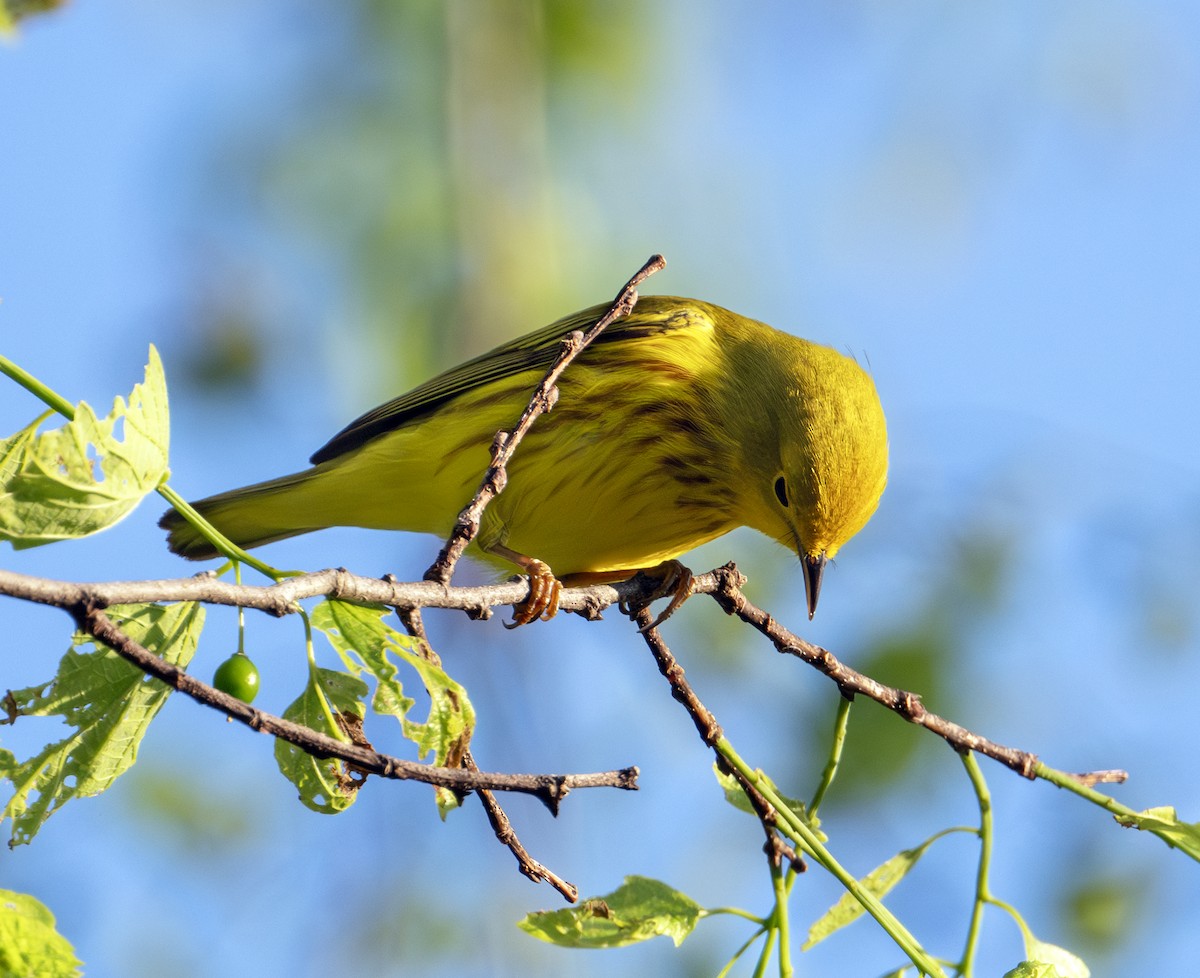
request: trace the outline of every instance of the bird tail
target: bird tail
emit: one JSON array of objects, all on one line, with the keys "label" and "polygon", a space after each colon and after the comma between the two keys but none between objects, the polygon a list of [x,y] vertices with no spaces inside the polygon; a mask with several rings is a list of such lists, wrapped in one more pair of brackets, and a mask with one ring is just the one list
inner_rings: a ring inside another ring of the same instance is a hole
[{"label": "bird tail", "polygon": [[[320,529],[332,524],[321,520],[310,496],[315,468],[305,471],[212,496],[190,504],[224,536],[239,547],[246,549]],[[215,547],[178,512],[172,509],[162,516],[158,525],[168,531],[168,547],[173,552],[190,560],[202,560],[220,556]]]}]

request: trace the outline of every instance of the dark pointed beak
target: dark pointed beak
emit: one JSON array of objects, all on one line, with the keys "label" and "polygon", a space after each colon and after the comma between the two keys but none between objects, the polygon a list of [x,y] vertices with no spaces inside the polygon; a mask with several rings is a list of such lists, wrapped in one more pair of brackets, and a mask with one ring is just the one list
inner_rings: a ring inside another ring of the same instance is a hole
[{"label": "dark pointed beak", "polygon": [[826,556],[822,553],[817,555],[805,555],[802,559],[809,621],[813,619],[817,605],[824,571],[827,561]]}]

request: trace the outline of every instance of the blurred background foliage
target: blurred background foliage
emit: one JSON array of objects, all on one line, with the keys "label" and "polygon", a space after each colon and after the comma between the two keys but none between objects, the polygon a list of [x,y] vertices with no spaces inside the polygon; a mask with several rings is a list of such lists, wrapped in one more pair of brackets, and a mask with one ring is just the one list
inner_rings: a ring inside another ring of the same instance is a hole
[{"label": "blurred background foliage", "polygon": [[[5,352],[67,394],[105,402],[153,340],[163,349],[175,399],[174,484],[193,496],[287,471],[357,412],[492,344],[609,296],[655,250],[671,263],[647,290],[697,295],[864,356],[877,377],[891,426],[894,469],[881,512],[832,569],[816,623],[805,624],[795,560],[745,531],[703,547],[691,564],[700,569],[737,557],[756,601],[873,677],[920,692],[929,708],[1066,768],[1129,766],[1128,804],[1200,810],[1194,755],[1200,462],[1195,452],[1199,226],[1196,11],[1181,3],[1079,2],[968,7],[943,2],[766,4],[752,11],[705,3],[356,1],[321,8],[264,0],[250,4],[78,5],[27,22],[0,58],[1,262]],[[532,943],[512,921],[556,898],[522,879],[472,806],[440,825],[424,791],[375,784],[346,816],[324,820],[299,809],[264,743],[178,702],[149,737],[141,762],[111,795],[60,816],[32,848],[5,857],[4,881],[49,903],[93,975],[318,974],[347,966],[370,975],[712,974],[746,935],[733,921],[707,922],[684,946],[574,955]],[[496,770],[580,771],[639,763],[644,787],[634,796],[573,795],[557,822],[519,798],[509,810],[532,854],[594,894],[612,889],[626,872],[659,876],[709,905],[769,906],[758,828],[722,803],[706,755],[626,624],[564,621],[519,631],[430,615],[433,640],[480,710],[479,762]],[[1101,973],[1176,973],[1200,954],[1188,909],[1200,898],[1194,867],[1082,805],[988,765],[999,829],[994,890],[1024,911],[1040,937],[1073,946]],[[694,601],[669,625],[668,639],[736,745],[794,795],[808,795],[822,769],[837,700],[832,686],[757,641],[707,602]],[[942,827],[977,819],[958,761],[937,740],[863,701],[854,705],[843,770],[823,813],[836,850],[859,873]],[[967,916],[975,848],[961,836],[940,843],[890,901],[931,948],[952,957]],[[182,570],[164,551],[149,508],[140,523],[74,547],[21,555],[17,569],[69,577],[167,576]],[[277,564],[418,576],[434,553],[429,540],[337,530],[277,547]],[[282,709],[303,679],[298,626],[250,621],[266,709]],[[809,973],[878,974],[898,961],[865,921],[800,962]],[[4,607],[6,630],[40,655],[11,663],[10,688],[46,678],[65,640],[32,611]],[[989,916],[981,974],[1001,974],[1020,955],[1016,933],[1000,915]],[[838,896],[815,871],[798,882],[793,914],[801,927]],[[234,645],[232,620],[214,614],[205,659],[214,667]],[[0,405],[15,430],[33,409],[6,390]]]},{"label": "blurred background foliage", "polygon": [[[616,141],[624,139],[621,115],[638,112],[637,72],[651,52],[645,10],[630,2],[593,5],[540,1],[501,4],[357,3],[329,13],[325,36],[295,79],[284,115],[265,131],[257,116],[219,142],[204,197],[243,198],[248,219],[338,278],[340,307],[330,311],[339,328],[328,337],[334,362],[366,400],[380,400],[448,365],[578,305],[580,292],[614,280],[561,261],[565,249],[583,250],[606,268],[616,256],[577,215],[589,206],[585,191],[555,178],[557,158],[578,150],[582,126],[593,134],[600,115]],[[226,302],[197,310],[195,377],[203,386],[247,377],[263,336],[276,335],[268,303],[233,289]],[[218,260],[235,267],[255,258],[219,253]],[[219,228],[211,247],[221,253],[231,244]],[[597,218],[607,228],[613,216]]]}]

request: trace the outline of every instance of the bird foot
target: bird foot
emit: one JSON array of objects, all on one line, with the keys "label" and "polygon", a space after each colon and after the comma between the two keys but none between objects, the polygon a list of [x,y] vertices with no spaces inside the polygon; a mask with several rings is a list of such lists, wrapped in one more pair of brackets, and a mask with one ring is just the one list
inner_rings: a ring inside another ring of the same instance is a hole
[{"label": "bird foot", "polygon": [[657,586],[649,595],[635,602],[623,600],[619,605],[621,612],[632,617],[659,598],[670,596],[671,600],[661,613],[649,624],[638,630],[644,632],[657,627],[667,620],[693,594],[694,576],[692,571],[676,559],[669,559],[652,568],[640,570],[638,575],[657,581]]},{"label": "bird foot", "polygon": [[528,598],[513,606],[513,621],[505,623],[505,628],[512,629],[539,620],[547,621],[557,614],[563,585],[554,575],[549,565],[542,561],[532,558],[526,558],[523,565],[528,574],[529,586]]}]

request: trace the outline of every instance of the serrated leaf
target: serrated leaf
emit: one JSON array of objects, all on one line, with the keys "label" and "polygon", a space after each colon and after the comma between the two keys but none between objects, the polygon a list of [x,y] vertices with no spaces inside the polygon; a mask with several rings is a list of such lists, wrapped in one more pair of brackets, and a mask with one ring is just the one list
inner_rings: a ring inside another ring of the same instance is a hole
[{"label": "serrated leaf", "polygon": [[89,535],[113,525],[129,514],[141,499],[159,485],[167,472],[169,425],[166,384],[158,354],[151,345],[144,381],[134,387],[127,404],[118,396],[110,414],[101,420],[84,401],[77,405],[75,418],[60,428],[38,434],[39,421],[0,443],[0,540],[8,540],[16,550]]},{"label": "serrated leaf", "polygon": [[1187,823],[1179,820],[1175,808],[1171,806],[1160,806],[1145,810],[1133,816],[1114,815],[1115,820],[1123,826],[1151,832],[1166,841],[1168,845],[1179,848],[1195,859],[1200,860],[1200,823]]},{"label": "serrated leaf", "polygon": [[70,943],[57,931],[55,918],[46,906],[30,895],[0,889],[0,976],[37,976],[41,978],[76,978],[80,973],[81,963],[76,957]]},{"label": "serrated leaf", "polygon": [[[330,599],[317,606],[310,616],[313,626],[323,632],[349,669],[360,676],[365,672],[374,678],[376,686],[371,705],[375,713],[397,717],[404,736],[416,744],[419,759],[432,754],[432,763],[441,766],[456,766],[469,742],[475,723],[474,711],[465,689],[447,675],[441,667],[417,653],[415,640],[389,626],[383,619],[391,611],[380,606],[365,606]],[[403,691],[397,660],[416,672],[431,700],[426,721],[413,721],[408,714],[416,702]],[[452,792],[438,790],[438,803],[442,813],[458,804]]]},{"label": "serrated leaf", "polygon": [[639,876],[629,876],[617,890],[605,896],[586,900],[576,907],[531,913],[518,923],[519,927],[536,938],[562,947],[585,948],[614,948],[640,942],[656,936],[669,936],[677,946],[692,932],[704,909],[688,897],[659,881]]},{"label": "serrated leaf", "polygon": [[[931,842],[927,842],[918,847],[902,851],[878,866],[858,882],[862,887],[880,900],[905,877],[924,853]],[[811,926],[801,950],[807,950],[837,931],[851,923],[863,914],[865,907],[848,891],[843,893],[831,908]]]},{"label": "serrated leaf", "polygon": [[[714,763],[713,768],[714,774],[723,790],[727,802],[739,810],[753,815],[757,815],[740,782],[734,775],[723,772],[718,764]],[[760,770],[758,775],[795,815],[809,827],[822,842],[828,837],[820,830],[820,820],[809,815],[805,802],[789,797],[781,792],[773,781]]]},{"label": "serrated leaf", "polygon": [[[298,789],[300,801],[308,808],[324,814],[337,814],[353,804],[359,783],[346,768],[344,762],[336,758],[317,758],[281,738],[275,741],[275,757],[280,770]],[[304,691],[283,713],[284,718],[343,741],[351,740],[329,711],[361,720],[364,712],[363,701],[367,692],[366,684],[355,677],[338,671],[319,668],[311,671]]]},{"label": "serrated leaf", "polygon": [[[14,821],[10,846],[29,843],[46,819],[72,798],[93,796],[105,790],[135,762],[142,736],[172,690],[162,682],[152,679],[88,635],[76,635],[72,646],[60,662],[58,674],[48,683],[11,692],[5,702],[12,723],[20,716],[60,716],[76,731],[62,740],[48,745],[39,754],[19,764],[10,752],[0,753],[0,777],[12,780],[13,793],[0,816]],[[134,640],[177,666],[185,667],[192,658],[204,620],[204,609],[193,602],[169,605],[130,605],[107,608],[107,615]],[[80,646],[94,646],[93,652],[80,652]]]}]

